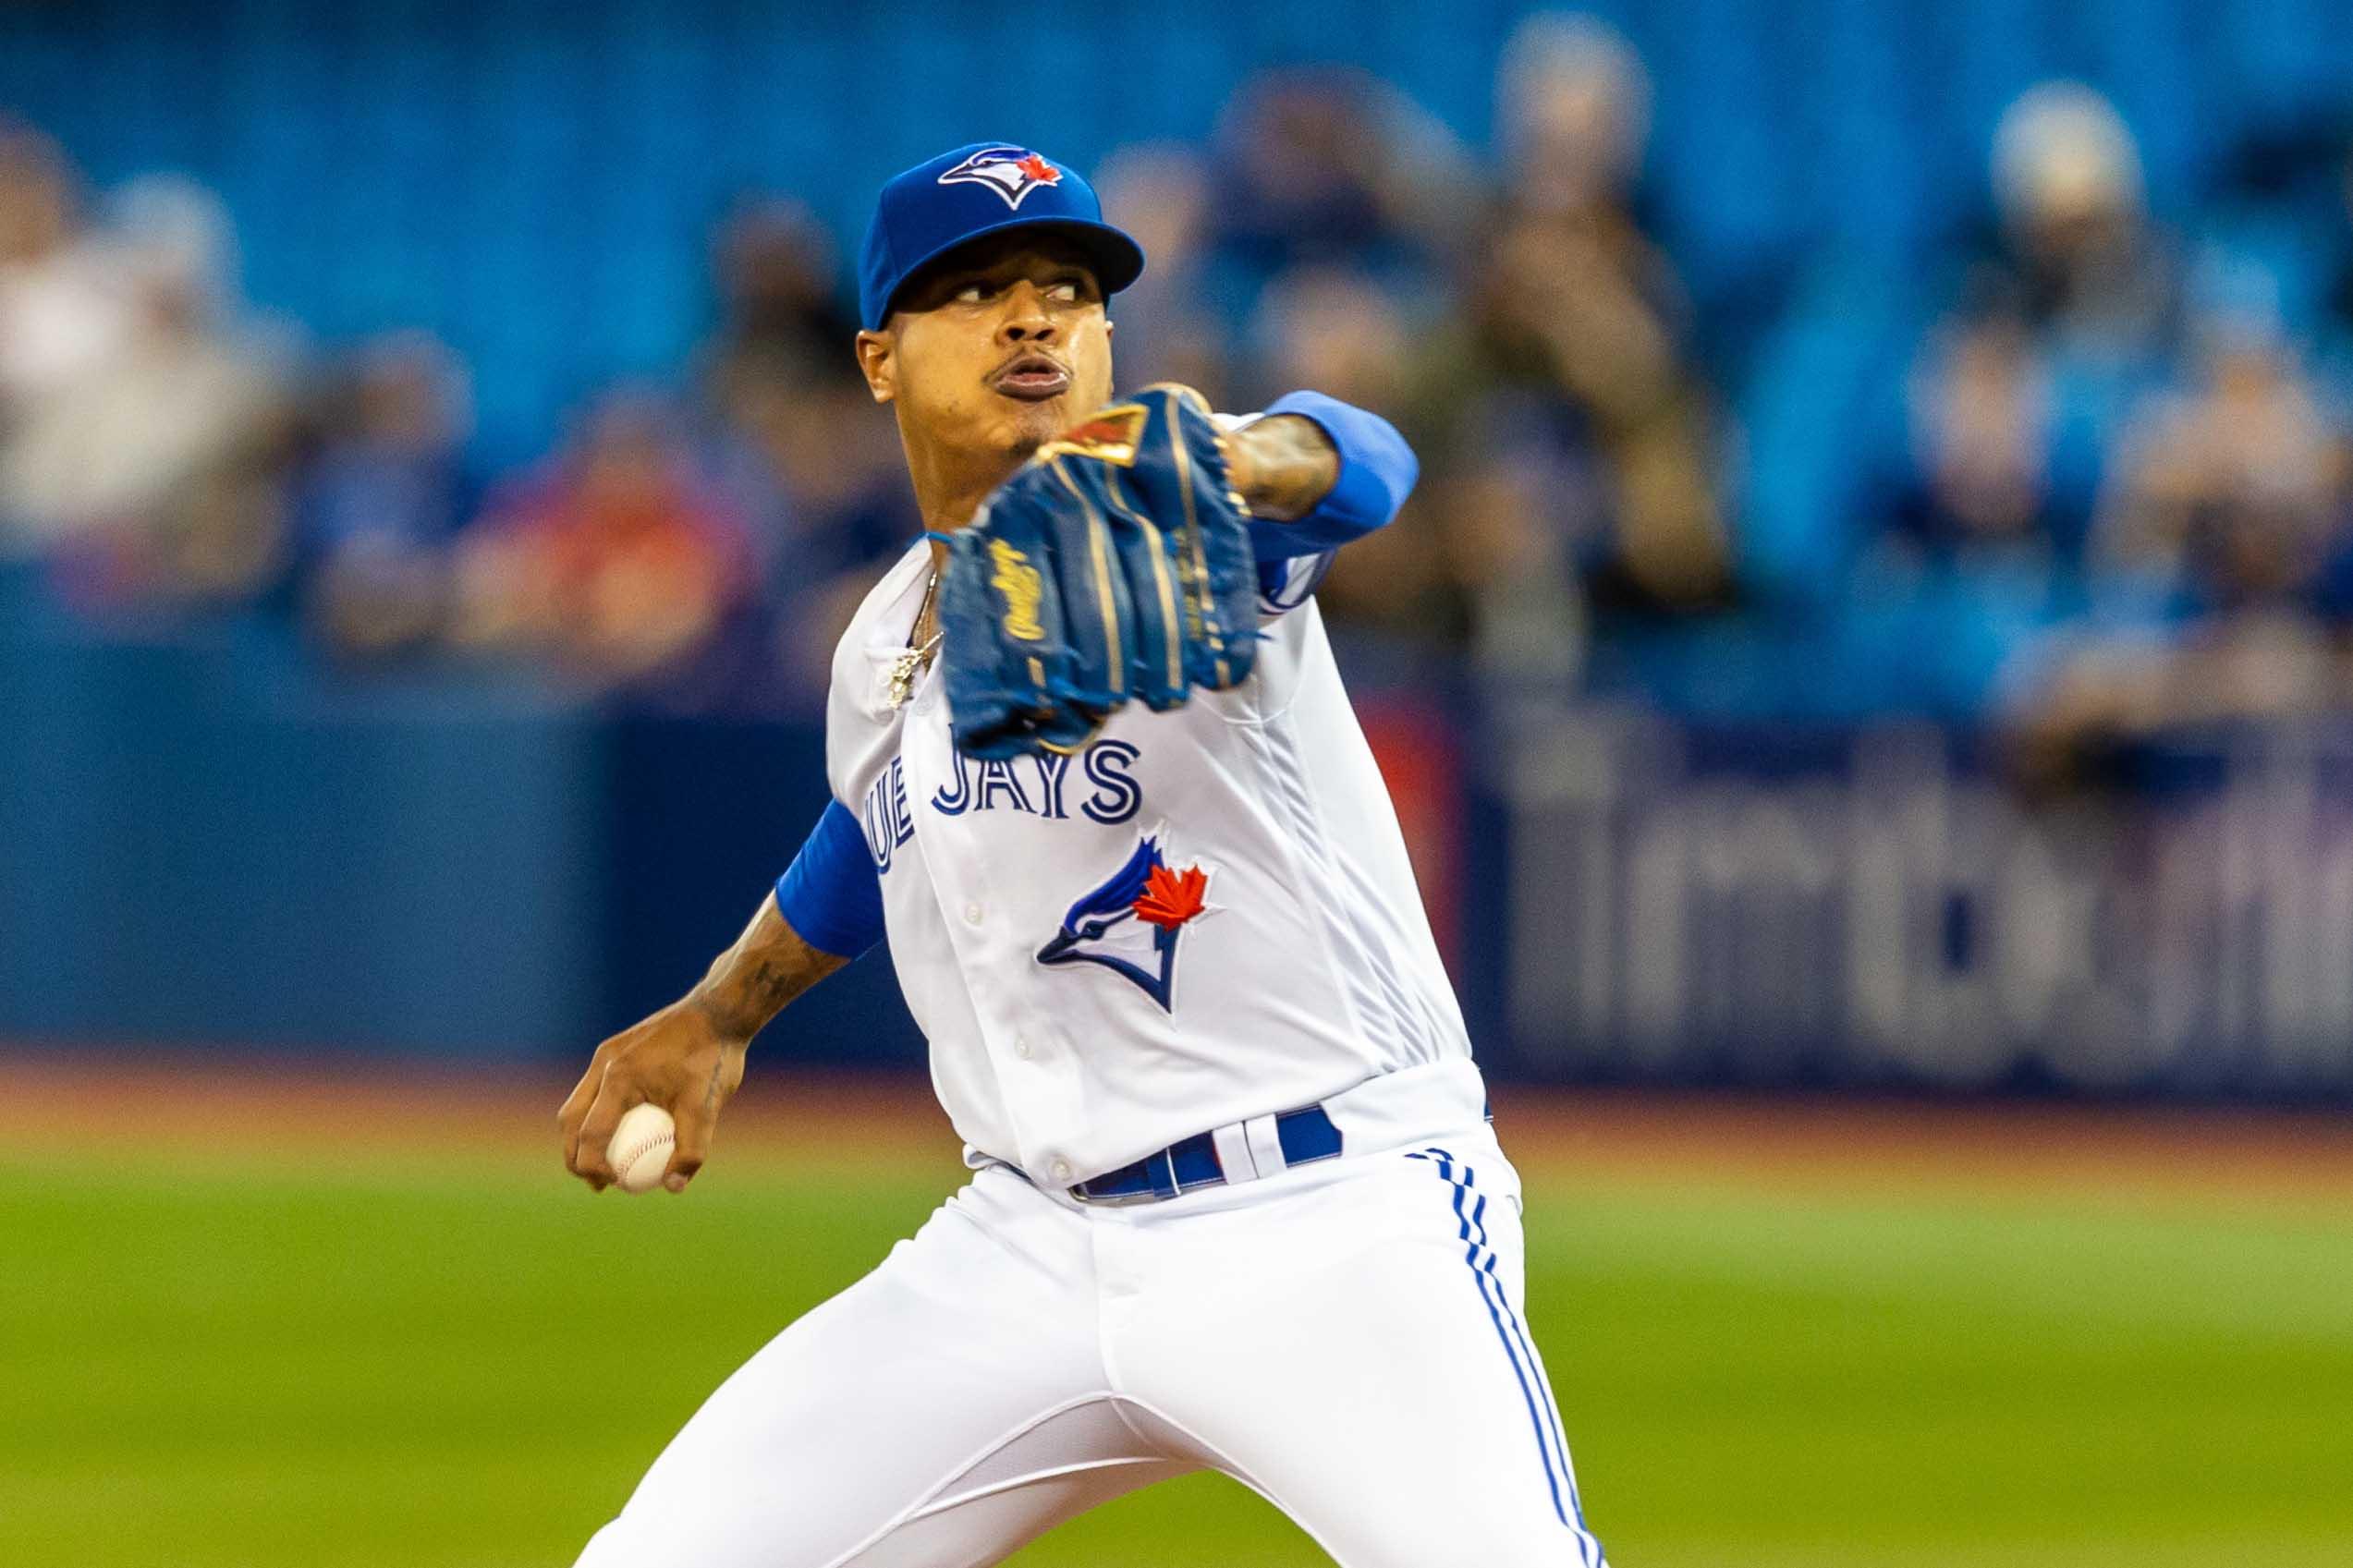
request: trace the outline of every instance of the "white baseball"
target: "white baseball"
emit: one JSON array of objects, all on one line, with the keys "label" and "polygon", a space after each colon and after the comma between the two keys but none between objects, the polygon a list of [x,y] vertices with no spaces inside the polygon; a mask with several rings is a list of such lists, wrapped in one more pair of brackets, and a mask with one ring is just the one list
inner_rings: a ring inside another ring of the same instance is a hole
[{"label": "white baseball", "polygon": [[649,1192],[661,1185],[675,1144],[675,1123],[670,1113],[660,1106],[643,1102],[624,1113],[607,1144],[606,1158],[619,1189],[635,1195]]}]

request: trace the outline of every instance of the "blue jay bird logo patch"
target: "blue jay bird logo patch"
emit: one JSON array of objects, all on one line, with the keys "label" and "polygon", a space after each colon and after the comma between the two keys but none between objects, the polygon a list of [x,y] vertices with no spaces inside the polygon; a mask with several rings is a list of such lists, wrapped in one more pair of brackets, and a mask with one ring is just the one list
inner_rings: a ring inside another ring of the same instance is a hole
[{"label": "blue jay bird logo patch", "polygon": [[1062,170],[1034,152],[1009,145],[981,149],[938,176],[937,184],[971,183],[985,186],[1003,199],[1010,209],[1017,210],[1031,190],[1061,183]]},{"label": "blue jay bird logo patch", "polygon": [[1069,906],[1060,930],[1035,955],[1044,965],[1084,963],[1101,966],[1136,984],[1165,1011],[1173,1011],[1173,989],[1177,948],[1186,926],[1213,907],[1205,902],[1210,873],[1197,863],[1180,869],[1169,866],[1163,846],[1164,830],[1144,837],[1121,869]]}]

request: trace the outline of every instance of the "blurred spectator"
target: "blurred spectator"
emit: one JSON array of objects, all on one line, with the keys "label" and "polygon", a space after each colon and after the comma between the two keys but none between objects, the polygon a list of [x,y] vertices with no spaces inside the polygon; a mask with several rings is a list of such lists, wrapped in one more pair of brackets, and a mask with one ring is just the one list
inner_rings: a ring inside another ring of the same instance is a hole
[{"label": "blurred spectator", "polygon": [[1392,294],[1360,273],[1340,269],[1302,268],[1283,275],[1271,286],[1253,324],[1254,356],[1262,365],[1259,403],[1294,388],[1313,388],[1341,399],[1374,408],[1397,407],[1408,390],[1409,357],[1415,334]]},{"label": "blurred spectator", "polygon": [[2097,524],[2096,553],[2103,567],[2145,585],[2138,624],[2114,629],[2095,624],[2074,634],[2032,697],[2020,725],[2038,770],[2056,772],[2091,744],[2141,737],[2170,726],[2313,711],[2353,694],[2353,458],[2340,412],[2332,410],[2271,326],[2228,318],[2205,323],[2195,384],[2152,400],[2137,418]]},{"label": "blurred spectator", "polygon": [[2057,395],[2048,365],[2036,354],[2029,324],[2015,311],[1997,306],[1951,321],[1933,337],[1914,367],[1906,388],[1907,442],[1895,474],[1868,501],[1886,520],[1883,563],[2047,567],[2059,551],[2079,548],[2090,509],[2090,477],[2072,470],[2065,461]]},{"label": "blurred spectator", "polygon": [[2007,109],[1995,131],[1991,174],[2002,232],[2002,261],[2025,316],[2042,346],[2070,367],[2124,374],[2149,371],[2177,342],[2179,292],[2174,261],[2148,219],[2139,150],[2123,119],[2103,95],[2080,83],[2053,80],[2028,91]]},{"label": "blurred spectator", "polygon": [[2340,580],[2338,614],[2332,625],[2280,604],[2168,628],[2147,623],[2118,628],[2079,628],[2042,661],[2043,667],[2006,721],[2013,762],[2022,781],[2036,787],[2082,779],[2115,748],[2149,740],[2170,731],[2229,721],[2277,721],[2343,710],[2353,694],[2353,651],[2348,650]]},{"label": "blurred spectator", "polygon": [[874,578],[874,562],[905,549],[920,532],[893,421],[874,406],[861,379],[792,389],[773,383],[750,392],[738,402],[737,416],[775,480],[783,532],[771,535],[761,573],[774,614],[774,645],[767,662],[786,685],[788,697],[804,709],[822,705],[835,643]]},{"label": "blurred spectator", "polygon": [[360,349],[330,394],[317,446],[300,479],[296,512],[298,560],[305,615],[328,647],[344,655],[370,658],[421,648],[440,639],[450,596],[450,546],[469,499],[462,451],[472,421],[464,370],[445,345],[423,334],[401,334],[377,340]]},{"label": "blurred spectator", "polygon": [[612,395],[591,413],[572,448],[493,497],[485,515],[460,536],[455,636],[465,645],[543,654],[575,675],[598,685],[651,687],[689,676],[696,655],[710,651],[752,587],[750,554],[739,520],[693,478],[690,457],[664,407],[642,395]]},{"label": "blurred spectator", "polygon": [[79,226],[74,176],[58,147],[34,131],[0,123],[0,553],[34,547],[62,522],[53,512],[43,511],[22,475],[43,469],[43,448],[56,441],[56,410],[79,384],[120,354],[132,328],[132,305],[102,249]]},{"label": "blurred spectator", "polygon": [[128,313],[116,345],[25,403],[10,451],[6,487],[15,510],[67,551],[61,568],[77,597],[101,603],[220,602],[248,599],[274,580],[284,541],[284,470],[289,426],[277,352],[239,318],[235,237],[226,209],[209,190],[177,176],[153,176],[126,186],[107,203],[109,265],[121,281]]},{"label": "blurred spectator", "polygon": [[823,701],[833,644],[871,582],[870,562],[901,548],[919,531],[891,421],[878,417],[853,355],[856,321],[840,304],[835,285],[837,262],[829,237],[797,202],[762,200],[744,202],[725,221],[713,253],[720,321],[700,353],[701,468],[706,481],[744,522],[754,577],[774,614],[773,629],[735,683],[747,700],[779,686],[786,701],[806,709]]},{"label": "blurred spectator", "polygon": [[[1288,390],[1310,387],[1368,407],[1403,414],[1411,395],[1413,333],[1392,296],[1360,273],[1338,269],[1305,268],[1283,276],[1265,295],[1252,332],[1257,383],[1243,401],[1260,406]],[[1381,632],[1393,638],[1457,644],[1470,637],[1469,605],[1450,551],[1452,517],[1443,509],[1417,504],[1397,521],[1342,551],[1318,593],[1324,610],[1335,621]]]},{"label": "blurred spectator", "polygon": [[[1718,604],[1727,590],[1727,548],[1717,489],[1711,403],[1687,356],[1685,301],[1673,270],[1636,221],[1628,199],[1648,125],[1648,82],[1633,52],[1614,30],[1590,18],[1538,16],[1518,30],[1498,75],[1500,139],[1508,159],[1502,196],[1487,238],[1470,253],[1465,327],[1436,338],[1424,405],[1427,449],[1444,491],[1451,474],[1489,473],[1479,492],[1493,498],[1497,473],[1520,474],[1522,524],[1559,535],[1598,605],[1672,611]],[[1469,560],[1536,559],[1526,549],[1472,548]],[[1498,516],[1505,506],[1493,500],[1474,510]]]},{"label": "blurred spectator", "polygon": [[1623,209],[1639,175],[1651,127],[1651,84],[1639,57],[1622,35],[1599,18],[1573,14],[1543,14],[1526,19],[1514,30],[1499,64],[1495,91],[1498,134],[1514,206],[1523,214],[1592,214]]},{"label": "blurred spectator", "polygon": [[2225,614],[2270,603],[2307,603],[2322,568],[2344,534],[2347,451],[2344,433],[2283,343],[2261,323],[2215,322],[2206,328],[2196,385],[2183,393],[2152,399],[2126,440],[2115,492],[2103,510],[2100,542],[2104,559],[2173,577],[2203,611]]},{"label": "blurred spectator", "polygon": [[1105,160],[1095,180],[1106,214],[1138,240],[1149,261],[1142,277],[1110,302],[1116,331],[1115,356],[1119,386],[1136,386],[1172,380],[1200,389],[1217,408],[1234,406],[1227,333],[1212,310],[1211,176],[1199,153],[1181,146],[1157,143],[1128,148]]},{"label": "blurred spectator", "polygon": [[1390,84],[1358,70],[1328,67],[1268,72],[1240,86],[1222,115],[1208,156],[1220,193],[1210,222],[1216,304],[1236,321],[1250,313],[1267,281],[1296,266],[1341,264],[1406,287],[1434,285],[1475,223],[1479,179],[1456,139]]},{"label": "blurred spectator", "polygon": [[1650,83],[1639,59],[1621,35],[1591,18],[1540,16],[1522,23],[1508,46],[1497,79],[1507,180],[1493,265],[1476,303],[1493,370],[1505,379],[1532,371],[1552,382],[1552,395],[1598,448],[1607,473],[1607,537],[1580,541],[1580,553],[1600,599],[1670,608],[1712,604],[1724,593],[1727,565],[1724,523],[1717,498],[1708,399],[1689,357],[1688,303],[1671,265],[1643,232],[1630,203],[1649,130]]},{"label": "blurred spectator", "polygon": [[1967,265],[1955,299],[1913,351],[1903,391],[1901,423],[1864,447],[1859,482],[1824,503],[1861,512],[1870,565],[1961,569],[1978,576],[1956,589],[2001,594],[2055,582],[2054,572],[2079,564],[2103,471],[2132,407],[2166,376],[2180,341],[2181,282],[2170,249],[2147,220],[2139,151],[2122,119],[2101,94],[2079,83],[2053,80],[2030,89],[2007,107],[1994,133],[1989,176],[1998,224]]},{"label": "blurred spectator", "polygon": [[713,269],[721,321],[700,354],[706,393],[724,408],[743,386],[781,385],[796,387],[852,378],[854,320],[838,301],[835,286],[837,261],[829,234],[799,202],[764,197],[743,201],[722,222],[713,245]]}]

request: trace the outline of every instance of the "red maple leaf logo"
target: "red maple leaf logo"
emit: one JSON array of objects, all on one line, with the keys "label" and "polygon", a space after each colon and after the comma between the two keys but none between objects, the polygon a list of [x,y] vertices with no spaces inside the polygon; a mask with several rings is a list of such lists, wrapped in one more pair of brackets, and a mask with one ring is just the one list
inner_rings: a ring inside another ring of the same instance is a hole
[{"label": "red maple leaf logo", "polygon": [[1202,913],[1207,874],[1197,865],[1176,874],[1164,866],[1153,866],[1149,872],[1145,887],[1132,905],[1136,917],[1170,931]]},{"label": "red maple leaf logo", "polygon": [[1061,176],[1060,171],[1034,152],[1030,152],[1014,164],[1029,180],[1044,185],[1058,185]]}]

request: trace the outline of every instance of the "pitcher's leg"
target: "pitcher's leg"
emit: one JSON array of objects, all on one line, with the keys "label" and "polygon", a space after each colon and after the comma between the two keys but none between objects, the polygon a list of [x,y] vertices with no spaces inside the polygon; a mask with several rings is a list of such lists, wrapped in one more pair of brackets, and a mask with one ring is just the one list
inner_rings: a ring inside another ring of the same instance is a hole
[{"label": "pitcher's leg", "polygon": [[1484,1129],[1426,1149],[1341,1161],[1328,1186],[1161,1228],[1177,1235],[1154,1261],[1156,1282],[1201,1276],[1221,1255],[1214,1290],[1162,1289],[1152,1319],[1114,1344],[1129,1389],[1168,1415],[1312,1535],[1346,1568],[1603,1568],[1602,1547],[1588,1529],[1557,1404],[1526,1325],[1517,1176]]},{"label": "pitcher's leg", "polygon": [[621,1513],[589,1543],[579,1568],[971,1568],[995,1562],[1052,1525],[1108,1497],[1188,1467],[1147,1448],[1105,1400],[1084,1230],[1011,1174],[984,1172],[867,1278],[796,1322],[728,1379],[662,1453]]}]

